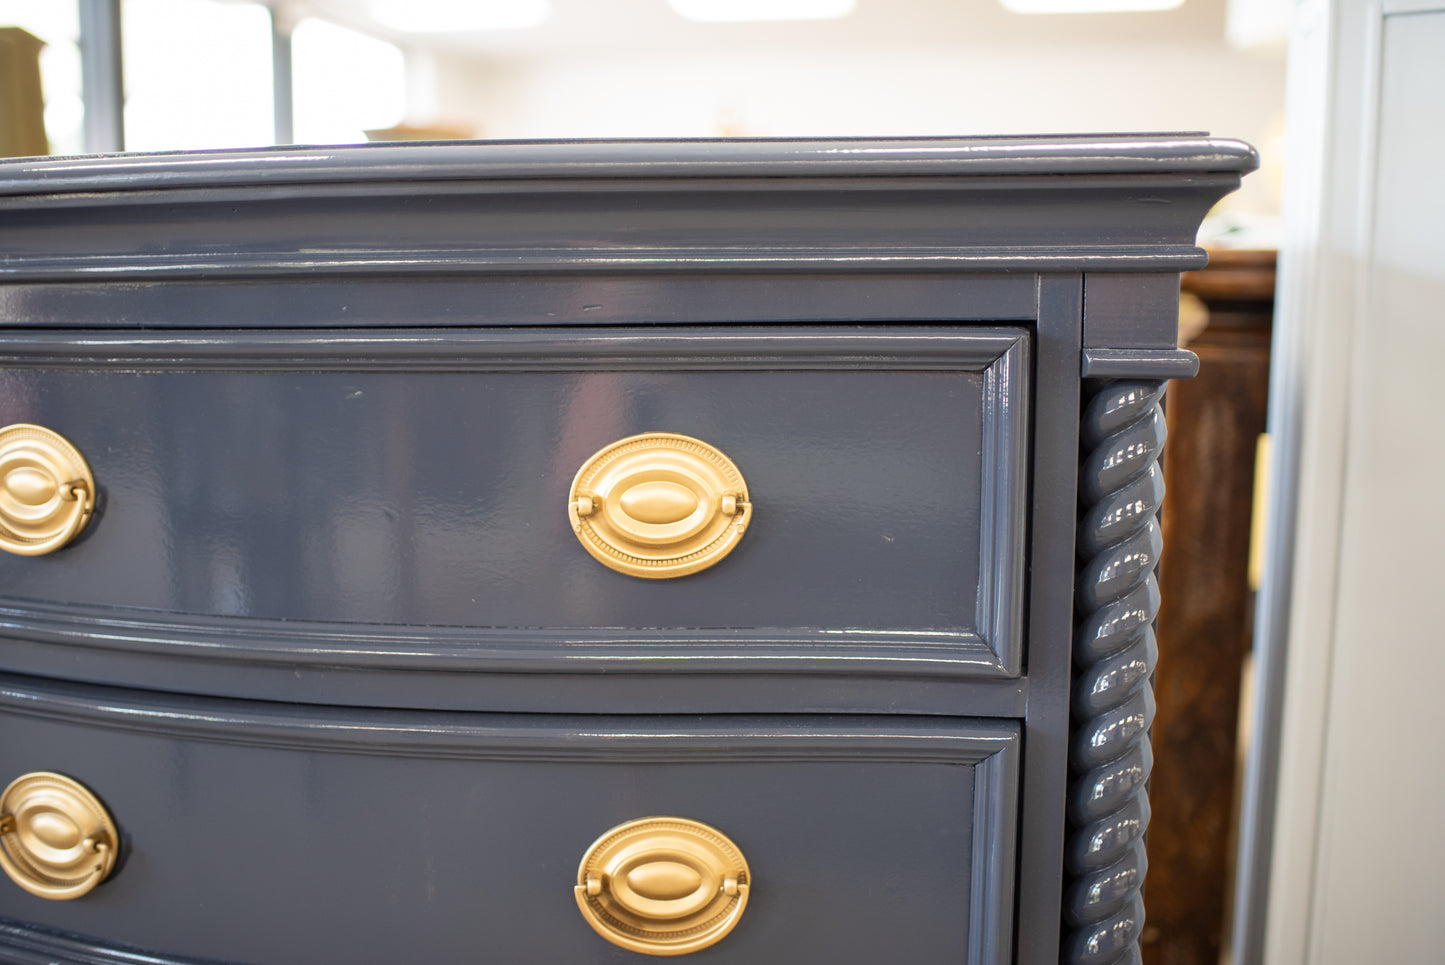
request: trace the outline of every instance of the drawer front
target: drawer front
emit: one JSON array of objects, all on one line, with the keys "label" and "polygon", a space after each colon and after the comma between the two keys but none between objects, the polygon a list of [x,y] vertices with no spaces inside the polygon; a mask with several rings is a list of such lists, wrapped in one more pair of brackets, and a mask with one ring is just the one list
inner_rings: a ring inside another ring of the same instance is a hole
[{"label": "drawer front", "polygon": [[[255,333],[205,337],[89,334],[83,339],[33,335],[8,339],[0,382],[0,420],[44,425],[66,436],[87,457],[100,490],[95,515],[77,542],[43,557],[0,556],[0,575],[17,637],[43,613],[54,636],[120,606],[158,611],[170,637],[244,660],[241,633],[262,649],[332,666],[405,653],[403,639],[357,642],[354,624],[474,628],[449,639],[450,654],[512,670],[642,669],[888,671],[1013,677],[1019,670],[1028,335],[1021,329],[701,330],[363,334]],[[640,579],[605,567],[581,546],[568,515],[569,486],[588,457],[620,439],[642,432],[673,432],[702,439],[730,458],[746,480],[753,510],[748,528],[729,556],[704,571],[673,579]],[[121,647],[138,633],[86,644]]]},{"label": "drawer front", "polygon": [[0,917],[169,956],[270,964],[335,962],[638,962],[654,960],[606,941],[583,920],[574,893],[579,862],[598,836],[631,819],[665,814],[700,821],[729,836],[750,870],[750,897],[733,931],[693,957],[712,962],[821,961],[875,965],[901,954],[916,963],[1001,963],[1009,960],[1018,730],[1014,723],[907,717],[574,717],[353,711],[345,714],[249,702],[173,697],[0,678],[0,774],[7,782],[29,771],[56,771],[82,782],[108,807],[122,838],[118,868],[92,892],[69,901],[45,901],[0,878]]}]

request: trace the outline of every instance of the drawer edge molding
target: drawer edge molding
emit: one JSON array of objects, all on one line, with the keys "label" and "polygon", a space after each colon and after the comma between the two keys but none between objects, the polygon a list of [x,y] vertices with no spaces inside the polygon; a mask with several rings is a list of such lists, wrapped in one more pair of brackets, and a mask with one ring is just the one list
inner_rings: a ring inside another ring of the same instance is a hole
[{"label": "drawer edge molding", "polygon": [[973,633],[944,631],[835,630],[818,628],[761,628],[684,629],[445,627],[306,622],[219,615],[181,614],[0,598],[0,639],[133,655],[293,669],[300,667],[354,671],[571,674],[582,673],[687,673],[771,674],[797,672],[861,675],[875,674],[965,676],[992,680],[1016,677],[984,639]]},{"label": "drawer edge molding", "polygon": [[0,917],[0,958],[12,965],[227,965],[217,960],[176,957],[106,944],[96,943],[74,936],[60,934]]},{"label": "drawer edge molding", "polygon": [[868,328],[844,334],[798,321],[784,330],[748,326],[679,328],[662,326],[618,331],[574,327],[465,330],[422,327],[388,335],[369,329],[327,329],[323,331],[256,329],[221,332],[191,329],[133,331],[99,330],[80,333],[46,329],[8,330],[0,344],[0,362],[8,366],[157,371],[550,371],[582,368],[614,371],[874,369],[984,371],[1027,341],[1025,330],[1014,327],[976,327],[967,323]]},{"label": "drawer edge molding", "polygon": [[460,711],[373,710],[198,697],[127,690],[0,674],[0,713],[197,741],[316,752],[441,759],[666,763],[734,760],[757,761],[895,761],[978,764],[1018,742],[1018,725],[1014,721],[967,718],[968,734],[958,734],[958,718],[844,715],[727,715],[611,716],[551,714],[494,714]]},{"label": "drawer edge molding", "polygon": [[1160,600],[1155,573],[1161,545],[1158,516],[1164,492],[1158,460],[1165,438],[1161,401],[1167,382],[1152,380],[1086,382],[1081,434],[1080,501],[1076,602],[1078,621],[1073,651],[1075,685],[1071,701],[1070,770],[1062,961],[1067,965],[1137,962],[1144,916],[1142,888],[1146,867],[1142,843],[1149,819],[1147,783],[1152,762],[1148,734],[1154,711],[1152,674],[1157,654],[1153,626]]},{"label": "drawer edge molding", "polygon": [[721,247],[622,248],[580,252],[569,248],[474,248],[421,252],[374,248],[327,252],[244,253],[226,257],[209,250],[160,255],[11,256],[0,267],[0,283],[103,280],[107,282],[167,279],[246,279],[255,277],[412,275],[445,276],[564,274],[672,273],[785,272],[847,272],[1066,271],[1089,270],[1150,272],[1198,270],[1208,262],[1206,251],[1191,244],[1140,244],[1078,245],[853,247],[841,255],[836,248],[796,246],[758,250]]}]

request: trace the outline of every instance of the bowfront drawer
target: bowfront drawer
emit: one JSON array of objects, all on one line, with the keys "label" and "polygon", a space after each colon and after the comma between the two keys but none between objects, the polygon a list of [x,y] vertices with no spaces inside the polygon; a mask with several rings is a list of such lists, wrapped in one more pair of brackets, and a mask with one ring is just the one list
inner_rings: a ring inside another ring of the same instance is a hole
[{"label": "bowfront drawer", "polygon": [[[259,965],[424,962],[643,962],[646,954],[689,952],[699,961],[749,963],[787,961],[873,965],[899,956],[918,963],[1002,963],[1010,960],[1019,725],[1014,722],[846,716],[585,717],[362,711],[176,697],[0,677],[0,786],[14,782],[0,806],[8,830],[0,839],[11,875],[25,887],[0,878],[0,918],[30,923],[9,938],[65,959],[65,939],[47,937],[46,929],[181,960],[208,958]],[[29,893],[38,878],[71,889],[65,901]],[[103,880],[94,868],[105,851],[115,858]],[[60,791],[56,774],[76,783]]]},{"label": "bowfront drawer", "polygon": [[[643,670],[884,672],[1010,678],[1020,671],[1028,337],[1023,329],[958,328],[828,331],[799,328],[358,333],[16,335],[6,341],[0,407],[5,423],[36,423],[64,436],[93,472],[94,513],[68,545],[37,555],[0,554],[11,635],[120,650],[129,646],[334,666],[428,658],[513,671]],[[71,471],[18,463],[3,481],[10,496],[75,508],[57,495]],[[94,629],[106,620],[147,620],[152,629],[106,634]],[[116,606],[155,612],[128,618]]]}]

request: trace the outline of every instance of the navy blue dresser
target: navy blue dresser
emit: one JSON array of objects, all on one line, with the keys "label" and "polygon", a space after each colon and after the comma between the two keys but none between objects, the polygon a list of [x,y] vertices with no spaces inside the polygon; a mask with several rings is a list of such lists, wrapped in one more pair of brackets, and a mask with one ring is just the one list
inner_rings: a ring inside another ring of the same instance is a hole
[{"label": "navy blue dresser", "polygon": [[91,965],[643,962],[682,954],[700,963],[1103,963],[1137,961],[1152,696],[1163,384],[1197,364],[1175,346],[1178,271],[1199,267],[1198,221],[1257,161],[1247,145],[1193,134],[1005,139],[612,142],[391,145],[0,162],[0,801],[0,961]]}]

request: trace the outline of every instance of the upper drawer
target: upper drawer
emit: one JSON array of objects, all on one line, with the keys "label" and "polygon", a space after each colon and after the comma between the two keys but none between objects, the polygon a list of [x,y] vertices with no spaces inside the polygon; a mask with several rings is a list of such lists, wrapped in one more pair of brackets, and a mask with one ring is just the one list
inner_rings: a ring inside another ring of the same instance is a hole
[{"label": "upper drawer", "polygon": [[[216,659],[307,661],[326,666],[434,664],[476,670],[675,670],[882,672],[1011,676],[1019,673],[1028,334],[1020,329],[800,329],[689,329],[354,333],[6,335],[0,346],[0,424],[37,423],[65,435],[88,459],[98,490],[96,514],[76,543],[44,556],[0,555],[9,634],[109,648],[167,647]],[[580,466],[609,443],[642,432],[677,432],[712,444],[741,470],[752,502],[748,528],[728,557],[704,571],[673,579],[639,579],[602,566],[579,542],[568,516],[569,489]],[[114,606],[165,612],[126,615]]]}]

